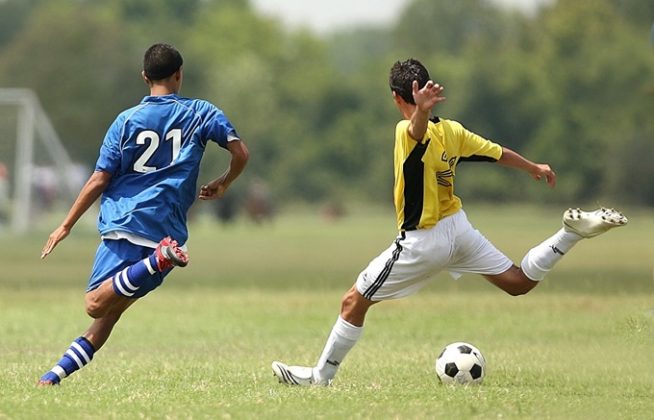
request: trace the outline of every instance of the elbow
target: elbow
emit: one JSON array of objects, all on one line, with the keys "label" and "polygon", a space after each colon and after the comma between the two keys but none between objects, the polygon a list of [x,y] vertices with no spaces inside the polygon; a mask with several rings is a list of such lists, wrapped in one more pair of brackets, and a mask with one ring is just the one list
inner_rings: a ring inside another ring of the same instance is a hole
[{"label": "elbow", "polygon": [[90,186],[94,189],[99,189],[97,190],[103,191],[109,184],[111,180],[111,174],[107,172],[101,171],[95,171],[89,181]]},{"label": "elbow", "polygon": [[245,144],[241,143],[241,147],[240,147],[234,151],[233,155],[234,159],[238,161],[242,166],[246,165],[249,159],[250,155],[249,151]]}]

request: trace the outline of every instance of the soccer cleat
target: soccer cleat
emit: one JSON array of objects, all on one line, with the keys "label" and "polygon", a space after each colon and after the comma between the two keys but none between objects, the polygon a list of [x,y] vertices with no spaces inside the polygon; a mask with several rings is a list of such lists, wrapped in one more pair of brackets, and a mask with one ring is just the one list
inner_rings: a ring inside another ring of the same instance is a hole
[{"label": "soccer cleat", "polygon": [[587,212],[583,211],[578,208],[574,209],[565,210],[563,217],[563,226],[565,231],[575,233],[585,238],[591,238],[601,234],[612,228],[622,226],[628,224],[628,219],[621,213],[613,209],[601,208],[591,212]]},{"label": "soccer cleat", "polygon": [[276,361],[274,361],[271,366],[274,374],[280,382],[288,385],[303,386],[328,386],[331,382],[327,380],[316,380],[313,374],[313,368],[309,367],[295,366],[289,366],[283,363]]},{"label": "soccer cleat", "polygon": [[38,387],[47,387],[60,385],[60,383],[58,382],[52,382],[54,381],[40,379],[36,385]]},{"label": "soccer cleat", "polygon": [[176,241],[168,237],[164,237],[160,242],[155,250],[155,255],[157,263],[157,267],[160,272],[162,272],[175,266],[185,267],[189,262],[188,254],[179,247]]}]

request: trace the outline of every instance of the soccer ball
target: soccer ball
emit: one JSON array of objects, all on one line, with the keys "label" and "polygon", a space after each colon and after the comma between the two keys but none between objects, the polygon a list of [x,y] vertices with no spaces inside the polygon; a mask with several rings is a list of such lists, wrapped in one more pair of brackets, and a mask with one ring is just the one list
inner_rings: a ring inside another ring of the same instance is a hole
[{"label": "soccer ball", "polygon": [[455,342],[446,346],[437,358],[435,367],[437,375],[442,383],[447,384],[480,384],[485,376],[486,364],[485,359],[481,352],[474,346],[468,343],[462,342]]}]

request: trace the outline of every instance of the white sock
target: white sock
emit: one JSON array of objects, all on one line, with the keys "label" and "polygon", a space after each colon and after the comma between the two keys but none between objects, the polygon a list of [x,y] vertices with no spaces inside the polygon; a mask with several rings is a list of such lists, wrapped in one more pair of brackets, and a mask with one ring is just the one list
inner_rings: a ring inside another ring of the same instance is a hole
[{"label": "white sock", "polygon": [[319,381],[333,379],[340,364],[350,350],[356,343],[360,337],[363,331],[363,327],[358,327],[351,324],[339,316],[328,338],[317,365],[313,371],[315,380]]},{"label": "white sock", "polygon": [[579,241],[583,239],[580,235],[560,229],[557,233],[552,236],[530,250],[526,254],[521,263],[521,267],[526,276],[532,280],[538,281],[542,280],[545,276],[564,255]]}]

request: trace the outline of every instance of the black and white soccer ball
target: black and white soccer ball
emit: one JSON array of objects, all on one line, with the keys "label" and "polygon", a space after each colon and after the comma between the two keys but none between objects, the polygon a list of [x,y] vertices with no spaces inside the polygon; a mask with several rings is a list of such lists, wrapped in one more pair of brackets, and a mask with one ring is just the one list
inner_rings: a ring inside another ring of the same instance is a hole
[{"label": "black and white soccer ball", "polygon": [[469,343],[461,342],[456,342],[447,345],[438,357],[435,366],[436,372],[441,382],[445,384],[480,384],[485,376],[486,366],[485,359],[479,349]]}]

